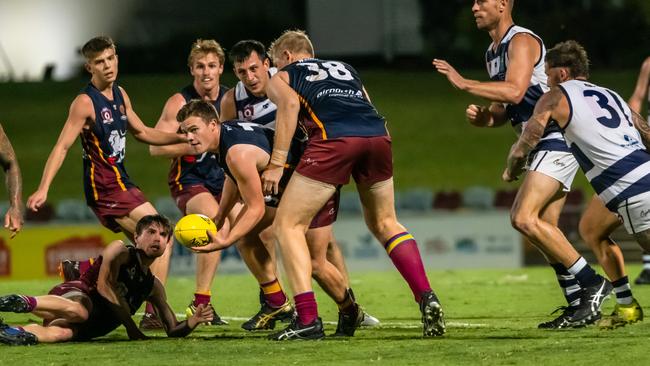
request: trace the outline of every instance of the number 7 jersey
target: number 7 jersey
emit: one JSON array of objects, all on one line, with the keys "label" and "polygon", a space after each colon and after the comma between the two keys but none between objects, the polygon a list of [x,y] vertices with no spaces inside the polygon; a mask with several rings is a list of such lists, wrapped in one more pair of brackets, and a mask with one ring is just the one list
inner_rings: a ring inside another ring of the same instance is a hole
[{"label": "number 7 jersey", "polygon": [[568,122],[564,129],[565,139],[584,173],[596,192],[611,212],[616,210],[620,203],[631,197],[650,190],[650,156],[642,142],[640,134],[633,125],[630,108],[618,94],[610,90],[582,80],[569,80],[559,85],[568,100],[570,111]]},{"label": "number 7 jersey", "polygon": [[335,61],[326,61],[312,58],[298,61],[284,67],[281,71],[286,71],[289,76],[289,85],[298,94],[301,106],[300,120],[308,132],[309,139],[320,139],[324,140],[342,137],[368,137],[388,135],[384,119],[377,111],[367,98],[363,90],[363,86],[356,70],[346,63]]}]

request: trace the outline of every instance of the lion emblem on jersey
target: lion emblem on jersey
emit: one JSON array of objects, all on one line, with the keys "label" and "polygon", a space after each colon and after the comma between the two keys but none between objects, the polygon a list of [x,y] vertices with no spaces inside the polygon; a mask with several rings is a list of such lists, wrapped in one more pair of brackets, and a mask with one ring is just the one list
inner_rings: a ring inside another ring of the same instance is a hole
[{"label": "lion emblem on jersey", "polygon": [[125,155],[126,136],[125,132],[124,134],[120,131],[116,130],[112,130],[110,135],[108,141],[111,147],[111,153],[109,159],[114,161],[116,163],[121,163]]}]

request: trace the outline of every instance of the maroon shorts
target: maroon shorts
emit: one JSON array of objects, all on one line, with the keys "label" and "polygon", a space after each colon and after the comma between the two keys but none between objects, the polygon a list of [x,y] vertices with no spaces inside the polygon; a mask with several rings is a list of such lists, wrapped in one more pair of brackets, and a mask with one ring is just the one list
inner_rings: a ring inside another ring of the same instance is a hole
[{"label": "maroon shorts", "polygon": [[393,176],[391,141],[390,136],[379,136],[377,137],[347,137],[324,140],[310,140],[296,169],[298,173],[306,177],[322,182],[335,185],[342,185],[348,183],[351,175],[356,183],[371,184],[387,180]]},{"label": "maroon shorts", "polygon": [[87,285],[81,281],[76,280],[72,281],[69,281],[61,283],[53,287],[48,293],[50,295],[55,295],[63,297],[67,297],[75,293],[79,293],[84,295],[89,296],[90,291]]},{"label": "maroon shorts", "polygon": [[340,189],[337,188],[335,192],[316,215],[313,219],[309,227],[311,229],[323,227],[331,225],[336,221],[339,207],[340,195]]},{"label": "maroon shorts", "polygon": [[182,190],[172,189],[171,194],[177,206],[185,216],[187,214],[186,210],[188,201],[195,196],[201,193],[210,193],[215,199],[218,204],[221,198],[221,194],[216,195],[203,185],[198,184],[196,185],[184,185]]},{"label": "maroon shorts", "polygon": [[89,205],[102,224],[104,226],[116,233],[121,231],[121,228],[114,219],[127,216],[132,210],[148,201],[138,187],[132,187],[125,191],[120,190],[104,195],[100,195],[99,198]]}]

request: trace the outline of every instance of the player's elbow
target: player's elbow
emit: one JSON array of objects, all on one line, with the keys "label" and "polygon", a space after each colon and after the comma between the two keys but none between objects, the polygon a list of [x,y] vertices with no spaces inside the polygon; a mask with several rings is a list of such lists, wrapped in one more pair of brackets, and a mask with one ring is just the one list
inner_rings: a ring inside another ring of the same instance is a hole
[{"label": "player's elbow", "polygon": [[512,104],[519,104],[523,99],[527,90],[524,88],[513,87],[513,88],[509,90],[505,98],[507,103]]}]

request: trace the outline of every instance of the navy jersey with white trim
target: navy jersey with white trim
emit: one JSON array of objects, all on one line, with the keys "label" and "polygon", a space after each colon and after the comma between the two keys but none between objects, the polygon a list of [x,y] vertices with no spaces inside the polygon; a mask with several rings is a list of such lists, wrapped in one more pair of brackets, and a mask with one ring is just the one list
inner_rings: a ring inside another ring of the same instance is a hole
[{"label": "navy jersey with white trim", "polygon": [[308,132],[309,139],[324,139],[344,137],[368,137],[388,135],[384,119],[365,96],[362,83],[356,70],[346,63],[335,61],[329,61],[312,58],[297,61],[281,69],[289,74],[289,85],[299,96],[301,105],[300,120]]},{"label": "navy jersey with white trim", "polygon": [[[491,80],[496,81],[505,81],[509,61],[508,56],[508,50],[511,41],[516,34],[523,33],[531,35],[540,44],[540,56],[534,66],[529,85],[522,100],[517,104],[505,104],[507,116],[510,120],[513,126],[518,130],[523,129],[523,123],[527,121],[532,115],[537,102],[548,89],[545,71],[544,58],[546,51],[544,44],[540,37],[528,29],[519,26],[513,25],[507,30],[506,34],[498,45],[490,44],[485,54],[486,67]],[[569,151],[562,137],[561,130],[556,122],[550,122],[545,130],[542,139],[535,150]]]}]

